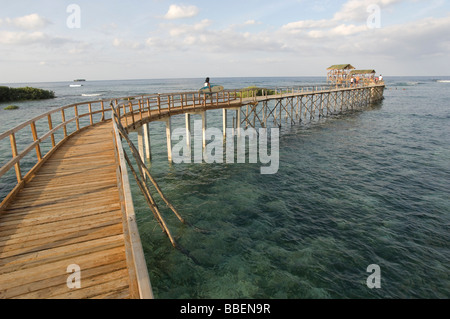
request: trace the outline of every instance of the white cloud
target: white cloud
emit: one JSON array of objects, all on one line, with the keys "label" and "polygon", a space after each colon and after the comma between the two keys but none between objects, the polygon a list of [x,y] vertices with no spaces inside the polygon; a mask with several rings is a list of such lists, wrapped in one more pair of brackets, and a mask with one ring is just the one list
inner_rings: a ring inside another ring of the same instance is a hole
[{"label": "white cloud", "polygon": [[21,17],[10,19],[12,18],[5,18],[2,22],[0,19],[0,25],[3,24],[10,26],[11,26],[24,30],[34,30],[41,29],[52,23],[47,19],[42,17],[35,13],[33,14],[32,14]]},{"label": "white cloud", "polygon": [[171,20],[176,19],[188,18],[196,16],[199,12],[199,11],[198,7],[192,5],[190,6],[172,4],[174,5],[170,5],[169,9],[166,15],[165,14],[165,19]]},{"label": "white cloud", "polygon": [[22,32],[6,31],[0,31],[0,44],[15,45],[25,45],[30,44],[39,43],[48,39],[46,35],[42,32],[34,32],[30,33],[21,31]]},{"label": "white cloud", "polygon": [[340,10],[335,14],[333,19],[336,21],[357,21],[359,22],[366,21],[368,17],[368,8],[375,5],[379,6],[381,10],[382,9],[400,2],[405,0],[349,0],[342,6]]},{"label": "white cloud", "polygon": [[260,22],[259,22],[253,19],[249,20],[248,20],[243,24],[246,25],[257,25],[262,23]]},{"label": "white cloud", "polygon": [[114,47],[118,48],[122,48],[136,50],[140,50],[144,48],[145,46],[141,43],[137,41],[123,40],[124,39],[115,38],[112,43]]}]

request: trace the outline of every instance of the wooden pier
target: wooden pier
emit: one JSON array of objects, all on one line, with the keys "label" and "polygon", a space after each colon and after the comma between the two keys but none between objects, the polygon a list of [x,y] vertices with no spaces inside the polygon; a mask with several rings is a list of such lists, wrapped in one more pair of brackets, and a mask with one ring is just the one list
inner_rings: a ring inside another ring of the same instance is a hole
[{"label": "wooden pier", "polygon": [[[227,112],[232,111],[235,116],[235,127],[266,127],[270,121],[278,126],[288,122],[293,124],[366,106],[383,98],[384,84],[348,88],[324,87],[304,88],[285,88],[278,90],[228,90],[211,94],[192,92],[138,96],[121,99],[97,101],[66,106],[41,115],[1,134],[0,141],[9,140],[11,151],[10,160],[0,168],[0,178],[14,175],[17,182],[14,188],[0,203],[0,298],[142,298],[154,298],[137,226],[128,174],[127,158],[121,142],[128,132],[138,131],[138,153],[143,158],[151,158],[151,146],[149,136],[150,122],[165,120],[168,146],[168,157],[171,161],[171,116],[186,115],[186,131],[190,132],[190,114],[202,114],[203,129],[207,128],[207,110],[223,109],[224,124],[227,128]],[[22,163],[32,156],[36,163],[30,168]],[[32,144],[21,143],[19,136],[29,136]],[[151,207],[151,194],[147,194],[149,199]]]}]

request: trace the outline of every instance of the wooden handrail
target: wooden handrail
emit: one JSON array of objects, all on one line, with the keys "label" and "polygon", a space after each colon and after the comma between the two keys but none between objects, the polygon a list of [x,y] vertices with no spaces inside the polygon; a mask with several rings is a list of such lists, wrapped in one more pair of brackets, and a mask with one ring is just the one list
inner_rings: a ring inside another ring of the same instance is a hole
[{"label": "wooden handrail", "polygon": [[138,299],[154,299],[149,275],[138,229],[132,195],[128,176],[128,172],[125,159],[125,155],[116,122],[113,119],[113,128],[114,148],[116,159],[117,175],[124,225],[124,229],[125,243],[127,247],[127,251],[131,252],[131,258],[127,257],[127,261],[131,280],[130,281],[132,290],[138,291]]},{"label": "wooden handrail", "polygon": [[[61,107],[42,114],[24,122],[9,130],[0,134],[0,141],[9,137],[11,148],[11,154],[12,158],[0,168],[0,179],[14,167],[16,175],[17,183],[11,192],[4,198],[0,204],[0,210],[4,208],[21,188],[25,182],[29,180],[37,170],[49,157],[55,150],[74,134],[88,127],[107,120],[105,115],[104,102],[110,100],[102,100],[98,101],[85,102]],[[19,152],[18,145],[19,141],[16,140],[18,133],[22,133],[27,128],[27,136],[31,130],[32,143]],[[24,169],[20,162],[28,155],[35,149],[34,157],[37,163],[32,167]],[[51,139],[51,148],[44,153],[44,149],[40,146],[49,139]],[[76,121],[76,128],[70,135],[68,131],[68,125]],[[61,123],[54,125],[57,113],[61,113]],[[79,108],[85,106],[90,110],[86,113],[79,113]],[[56,134],[61,131],[62,139],[57,143],[56,138]],[[71,109],[74,115],[71,119],[66,117]],[[94,116],[98,114],[102,114],[100,121],[96,121]],[[82,123],[82,118],[89,117],[88,123]],[[45,132],[40,135],[39,131],[45,126]],[[45,124],[38,121],[46,119]]]},{"label": "wooden handrail", "polygon": [[[54,135],[63,129],[63,141],[82,129],[106,120],[104,102],[114,103],[118,114],[118,120],[125,119],[125,128],[136,126],[136,114],[142,121],[142,114],[146,112],[150,115],[155,109],[161,117],[165,113],[170,116],[175,107],[186,109],[201,107],[206,108],[218,108],[220,103],[231,106],[233,102],[248,103],[257,101],[256,91],[262,88],[247,88],[243,89],[225,90],[211,94],[201,93],[197,91],[191,91],[179,93],[167,93],[132,96],[120,99],[91,101],[64,106],[40,115],[0,134],[0,140],[10,137],[12,159],[0,168],[0,178],[15,166],[16,175],[18,184],[23,183],[24,179],[22,175],[31,176],[38,166],[48,158],[48,154],[52,153],[61,143],[57,143]],[[312,87],[308,86],[302,86],[287,88],[275,88],[276,96],[268,95],[270,88],[263,88],[263,98],[267,99],[279,97],[287,97],[302,94],[310,94],[319,91],[352,90],[356,88],[352,87],[329,85]],[[16,137],[17,133],[30,126],[34,143],[18,153]],[[19,162],[34,148],[36,152],[37,165],[25,172]],[[48,130],[39,137],[36,123],[46,117]],[[41,144],[51,137],[52,148],[46,154],[42,154]],[[56,126],[53,125],[53,114],[61,113],[61,123]],[[76,121],[76,130],[69,135],[68,125]],[[357,88],[375,87],[383,84],[363,84]],[[81,107],[89,108],[87,113],[80,112]],[[100,120],[96,121],[94,115],[102,115]],[[82,119],[89,117],[88,123],[82,123]],[[74,116],[68,119],[68,115],[71,109]],[[0,210],[4,205],[4,201],[0,205]]]}]

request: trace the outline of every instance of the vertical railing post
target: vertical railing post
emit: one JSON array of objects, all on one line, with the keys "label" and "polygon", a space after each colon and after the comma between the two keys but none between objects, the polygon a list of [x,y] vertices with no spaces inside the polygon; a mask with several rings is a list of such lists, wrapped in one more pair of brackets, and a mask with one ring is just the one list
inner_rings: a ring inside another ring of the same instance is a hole
[{"label": "vertical railing post", "polygon": [[105,102],[101,101],[101,105],[102,115],[101,121],[104,121],[105,119],[105,114],[104,103]]},{"label": "vertical railing post", "polygon": [[91,126],[94,124],[93,121],[92,107],[90,102],[88,105],[89,114],[90,118],[90,124]]},{"label": "vertical railing post", "polygon": [[130,100],[129,105],[129,107],[131,115],[132,123],[134,130],[135,128],[135,120],[133,106],[132,102]]},{"label": "vertical railing post", "polygon": [[61,111],[62,123],[65,125],[63,126],[64,138],[67,138],[68,134],[67,133],[67,125],[64,124],[66,121],[65,116],[65,111],[63,108]]},{"label": "vertical railing post", "polygon": [[[13,132],[10,136],[10,141],[11,145],[12,153],[13,158],[17,157],[17,155],[18,155],[16,142],[15,135]],[[23,180],[22,178],[20,166],[20,161],[18,161],[15,165],[14,163],[15,169],[15,171],[18,183],[19,183]]]},{"label": "vertical railing post", "polygon": [[143,102],[141,105],[141,101],[139,98],[138,102],[140,115],[140,119],[142,122],[143,118],[143,114],[142,116],[143,110]]},{"label": "vertical railing post", "polygon": [[[48,116],[48,121],[49,131],[52,131],[53,129],[52,118],[50,113]],[[53,133],[52,132],[51,137],[52,147],[55,147],[56,145],[55,141],[55,137]]]},{"label": "vertical railing post", "polygon": [[78,106],[76,105],[75,104],[74,109],[76,121],[76,126],[78,132],[80,129],[80,124],[78,110]]},{"label": "vertical railing post", "polygon": [[33,122],[30,124],[33,138],[34,142],[38,142],[36,145],[36,152],[39,163],[42,159],[42,156],[40,148],[40,144],[38,141],[38,136],[36,128],[35,122]]}]

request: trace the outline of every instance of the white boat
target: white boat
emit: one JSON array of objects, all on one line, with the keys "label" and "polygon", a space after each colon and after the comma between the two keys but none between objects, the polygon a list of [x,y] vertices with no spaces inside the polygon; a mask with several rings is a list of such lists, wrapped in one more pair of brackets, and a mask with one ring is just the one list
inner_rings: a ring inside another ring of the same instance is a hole
[{"label": "white boat", "polygon": [[443,83],[450,83],[450,80],[439,80],[436,82]]},{"label": "white boat", "polygon": [[69,86],[73,88],[78,87],[82,87],[82,85],[78,85],[77,83],[77,85],[73,84]]}]

